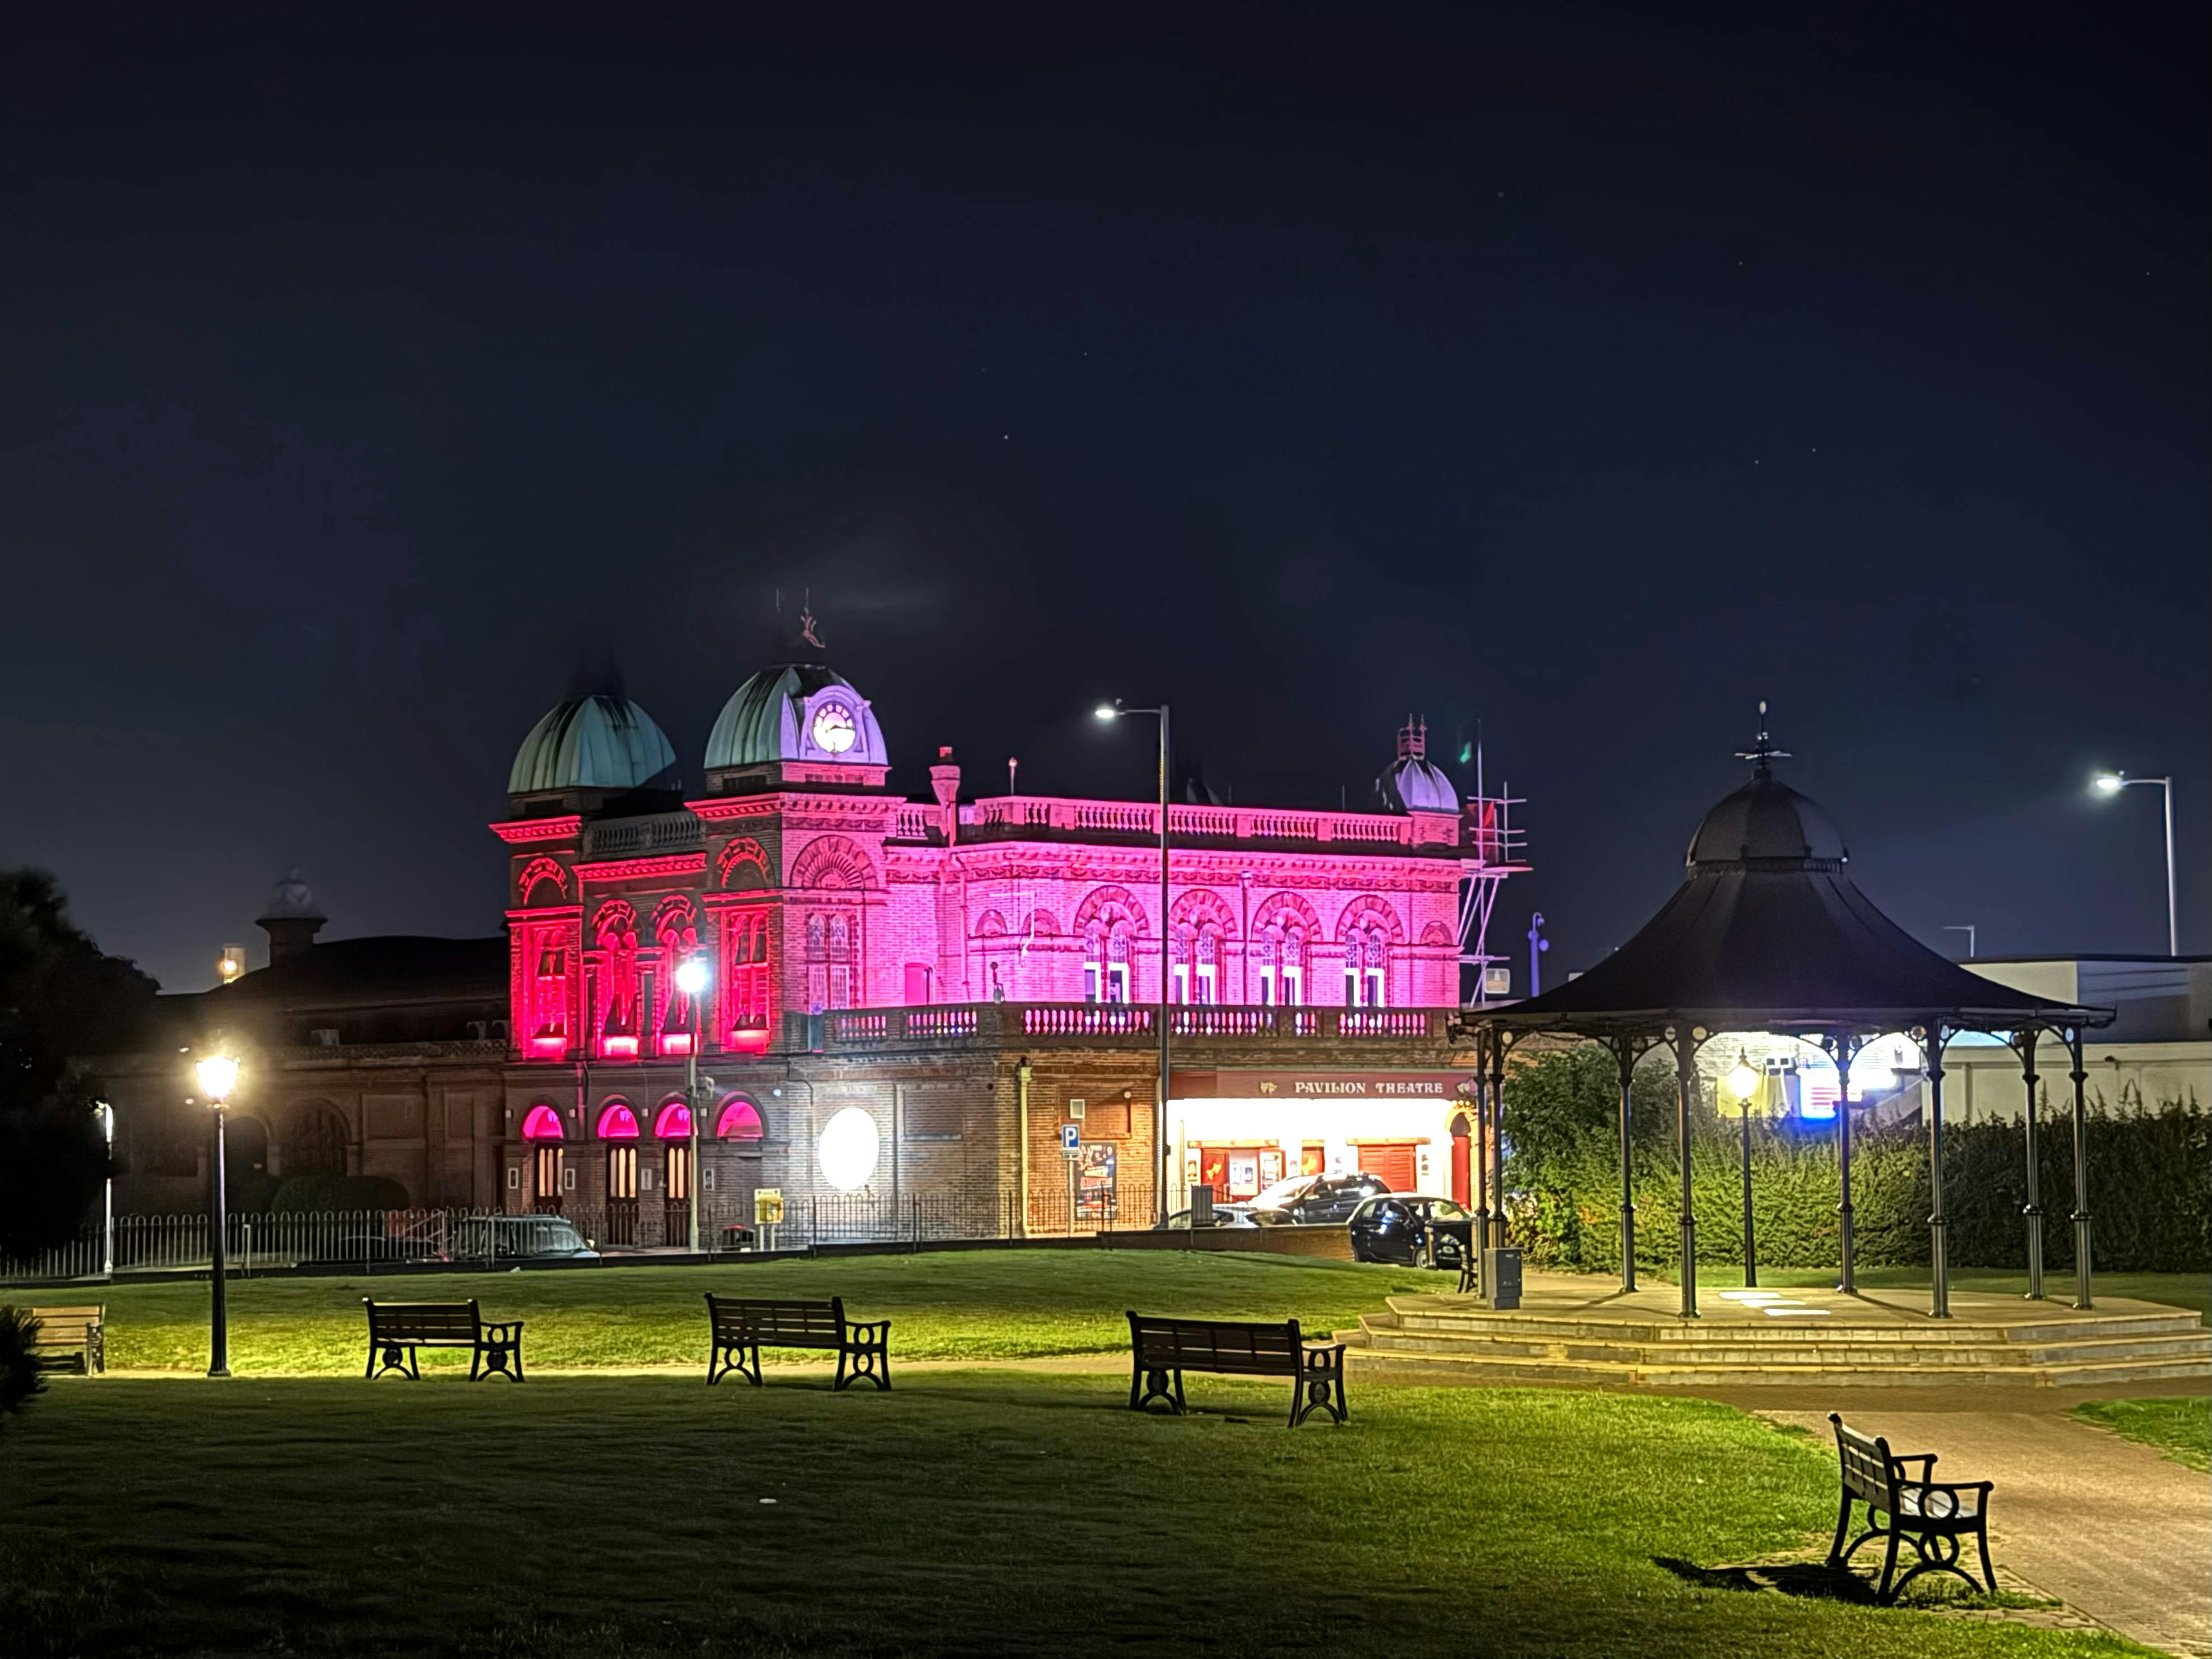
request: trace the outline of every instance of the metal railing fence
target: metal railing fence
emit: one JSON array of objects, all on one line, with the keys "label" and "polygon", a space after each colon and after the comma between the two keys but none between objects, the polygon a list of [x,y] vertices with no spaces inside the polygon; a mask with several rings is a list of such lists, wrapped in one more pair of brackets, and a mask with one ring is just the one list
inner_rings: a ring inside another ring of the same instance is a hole
[{"label": "metal railing fence", "polygon": [[[489,1263],[542,1254],[568,1236],[541,1225],[557,1216],[601,1255],[680,1251],[690,1248],[689,1206],[653,1200],[525,1212],[459,1209],[240,1213],[227,1218],[228,1269],[237,1276],[314,1264]],[[750,1199],[702,1194],[701,1243],[704,1250],[805,1249],[822,1245],[1006,1240],[1149,1228],[1154,1220],[1150,1189],[1126,1186],[1031,1194],[1025,1207],[1014,1194],[828,1194],[789,1200],[781,1224],[757,1226]],[[112,1271],[121,1273],[204,1270],[210,1263],[209,1218],[202,1214],[118,1216],[112,1225]],[[109,1241],[95,1223],[62,1246],[23,1259],[0,1259],[0,1284],[98,1279],[108,1273]]]}]

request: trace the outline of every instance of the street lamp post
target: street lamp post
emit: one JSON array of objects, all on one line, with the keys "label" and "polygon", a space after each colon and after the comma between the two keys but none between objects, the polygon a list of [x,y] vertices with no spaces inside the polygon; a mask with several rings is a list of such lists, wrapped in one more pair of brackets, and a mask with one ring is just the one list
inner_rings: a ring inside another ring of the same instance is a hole
[{"label": "street lamp post", "polygon": [[2148,778],[2130,778],[2122,771],[2098,775],[2093,781],[2094,787],[2103,795],[2116,795],[2126,787],[2136,786],[2157,786],[2163,793],[2166,893],[2170,956],[2179,957],[2176,873],[2171,777]]},{"label": "street lamp post", "polygon": [[211,1237],[211,1312],[210,1359],[207,1375],[211,1377],[228,1377],[226,1210],[225,1162],[227,1103],[236,1085],[240,1066],[237,1060],[218,1054],[202,1058],[195,1066],[199,1088],[214,1113]]},{"label": "street lamp post", "polygon": [[1168,1214],[1169,1164],[1168,1115],[1172,1068],[1170,902],[1170,706],[1164,702],[1156,708],[1128,708],[1118,702],[1101,703],[1094,712],[1100,720],[1114,720],[1127,715],[1154,715],[1159,723],[1158,780],[1160,863],[1158,1036],[1159,1042],[1158,1100],[1156,1103],[1155,1226],[1164,1228]]},{"label": "street lamp post", "polygon": [[113,1106],[100,1101],[94,1109],[101,1124],[106,1162],[103,1184],[102,1247],[102,1277],[112,1279],[114,1269],[114,1210],[112,1198],[113,1150],[115,1120]]},{"label": "street lamp post", "polygon": [[701,1250],[701,1203],[700,1121],[702,1109],[698,1063],[703,1021],[701,1017],[701,999],[710,981],[710,970],[703,957],[694,954],[676,968],[675,984],[690,1005],[691,1030],[687,1055],[685,1097],[689,1130],[689,1249],[695,1255]]},{"label": "street lamp post", "polygon": [[1748,1115],[1749,1100],[1759,1086],[1759,1076],[1748,1061],[1747,1054],[1740,1049],[1739,1059],[1728,1075],[1729,1087],[1739,1103],[1741,1124],[1742,1237],[1745,1288],[1757,1287],[1753,1222],[1751,1141]]}]

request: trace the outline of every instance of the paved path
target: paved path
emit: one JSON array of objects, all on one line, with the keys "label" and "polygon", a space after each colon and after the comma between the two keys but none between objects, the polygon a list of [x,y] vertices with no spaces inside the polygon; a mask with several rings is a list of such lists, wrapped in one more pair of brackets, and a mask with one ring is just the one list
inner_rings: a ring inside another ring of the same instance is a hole
[{"label": "paved path", "polygon": [[[1895,1449],[1939,1452],[1938,1475],[1996,1482],[1990,1509],[1992,1551],[2001,1568],[2126,1637],[2177,1655],[2212,1656],[2212,1478],[2163,1458],[2158,1452],[2074,1419],[2061,1409],[1893,1409],[1877,1398],[1844,1407],[1852,1426],[1888,1437]],[[1765,1415],[1832,1436],[1825,1413],[1768,1409],[1738,1391],[1730,1399]]]}]

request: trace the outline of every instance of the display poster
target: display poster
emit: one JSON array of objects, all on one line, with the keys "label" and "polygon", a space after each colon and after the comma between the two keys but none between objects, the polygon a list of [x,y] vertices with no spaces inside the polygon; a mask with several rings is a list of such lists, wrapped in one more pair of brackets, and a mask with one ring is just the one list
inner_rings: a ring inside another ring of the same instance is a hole
[{"label": "display poster", "polygon": [[1116,1148],[1109,1144],[1100,1142],[1083,1146],[1076,1164],[1078,1173],[1077,1213],[1091,1218],[1109,1218],[1115,1213],[1116,1183]]}]

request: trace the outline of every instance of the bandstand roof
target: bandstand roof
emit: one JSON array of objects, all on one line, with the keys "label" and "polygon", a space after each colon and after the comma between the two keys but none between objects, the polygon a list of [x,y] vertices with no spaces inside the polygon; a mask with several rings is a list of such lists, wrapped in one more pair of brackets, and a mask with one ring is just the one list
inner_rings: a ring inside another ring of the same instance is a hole
[{"label": "bandstand roof", "polygon": [[1763,733],[1751,781],[1713,807],[1692,839],[1683,885],[1636,935],[1595,968],[1552,991],[1477,1017],[1493,1027],[1591,1036],[1624,1035],[1674,1024],[1784,1032],[1893,1030],[1940,1021],[1954,1028],[2007,1030],[2034,1026],[2096,1026],[2110,1023],[2112,1011],[2054,1002],[1975,975],[1920,944],[1876,908],[1844,871],[1849,857],[1828,815],[1773,775]]}]

